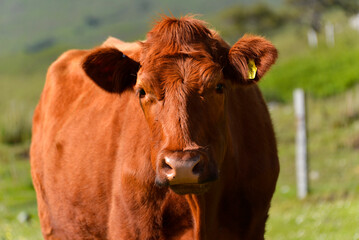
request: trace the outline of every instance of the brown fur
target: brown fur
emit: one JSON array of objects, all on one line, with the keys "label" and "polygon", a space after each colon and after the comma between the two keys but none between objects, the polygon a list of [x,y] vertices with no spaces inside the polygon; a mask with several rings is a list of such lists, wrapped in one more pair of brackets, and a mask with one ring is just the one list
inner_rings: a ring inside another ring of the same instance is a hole
[{"label": "brown fur", "polygon": [[[144,42],[127,43],[111,38],[98,48],[91,50],[74,50],[64,53],[49,69],[45,86],[34,116],[31,152],[32,177],[37,194],[38,206],[43,235],[45,239],[147,239],[180,239],[184,240],[223,239],[263,239],[266,221],[279,170],[275,139],[269,114],[256,83],[277,59],[277,52],[273,45],[263,38],[254,36],[244,36],[231,48],[213,31],[209,30],[203,22],[189,17],[178,19],[165,17],[149,32]],[[169,155],[182,156],[195,153],[201,154],[205,168],[199,180],[201,184],[210,180],[213,172],[219,172],[219,179],[211,183],[208,191],[199,195],[194,194],[178,195],[167,185],[155,184],[164,181],[160,171],[162,158]],[[254,80],[247,80],[247,59],[254,59],[258,68],[258,74]],[[226,87],[222,90],[216,89],[221,85]]]}]

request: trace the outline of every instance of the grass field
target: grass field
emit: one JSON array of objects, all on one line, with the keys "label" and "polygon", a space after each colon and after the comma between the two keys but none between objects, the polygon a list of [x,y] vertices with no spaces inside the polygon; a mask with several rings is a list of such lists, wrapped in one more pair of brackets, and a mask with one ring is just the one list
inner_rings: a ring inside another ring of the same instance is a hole
[{"label": "grass field", "polygon": [[[28,155],[27,157],[28,143],[17,146],[0,146],[0,210],[0,240],[15,240],[42,239],[37,215],[35,194],[30,177]],[[22,222],[22,215],[28,215],[32,218],[28,221]]]},{"label": "grass field", "polygon": [[335,97],[320,100],[308,97],[309,161],[310,194],[304,201],[296,200],[295,163],[294,135],[295,123],[292,105],[281,105],[270,108],[275,126],[279,145],[279,153],[281,165],[281,171],[276,193],[272,205],[268,226],[267,239],[303,239],[308,240],[327,239],[359,239],[359,184],[358,180],[359,174],[359,85],[350,91]]}]

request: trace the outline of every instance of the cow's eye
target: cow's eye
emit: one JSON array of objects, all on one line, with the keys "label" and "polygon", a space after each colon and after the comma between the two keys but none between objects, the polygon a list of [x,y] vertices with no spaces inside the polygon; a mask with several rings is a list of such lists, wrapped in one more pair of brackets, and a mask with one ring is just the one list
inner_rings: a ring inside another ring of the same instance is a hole
[{"label": "cow's eye", "polygon": [[144,89],[142,89],[142,88],[138,90],[138,94],[140,98],[141,98],[145,97],[146,93]]},{"label": "cow's eye", "polygon": [[217,84],[215,89],[217,93],[223,93],[225,86],[225,85],[220,83],[218,84]]}]

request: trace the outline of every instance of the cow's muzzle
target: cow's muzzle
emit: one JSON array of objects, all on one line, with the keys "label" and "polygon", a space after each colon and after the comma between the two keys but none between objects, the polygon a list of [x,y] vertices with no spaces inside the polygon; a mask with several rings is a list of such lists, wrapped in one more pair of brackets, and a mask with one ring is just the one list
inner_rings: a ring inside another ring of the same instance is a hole
[{"label": "cow's muzzle", "polygon": [[158,163],[156,182],[159,185],[168,185],[175,192],[179,194],[201,194],[208,190],[210,185],[209,182],[215,181],[218,177],[218,172],[217,167],[213,164],[211,165],[206,154],[193,151],[188,151],[184,152],[174,152],[166,154],[162,160]]}]

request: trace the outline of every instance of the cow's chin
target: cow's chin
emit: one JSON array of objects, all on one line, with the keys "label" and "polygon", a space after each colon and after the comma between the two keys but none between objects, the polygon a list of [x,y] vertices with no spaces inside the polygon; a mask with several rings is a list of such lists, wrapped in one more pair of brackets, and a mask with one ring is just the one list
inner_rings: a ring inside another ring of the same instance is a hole
[{"label": "cow's chin", "polygon": [[183,184],[169,185],[170,189],[177,194],[181,195],[190,194],[194,194],[199,195],[204,193],[208,191],[210,187],[211,183],[206,183],[200,184],[196,183],[198,184]]}]

